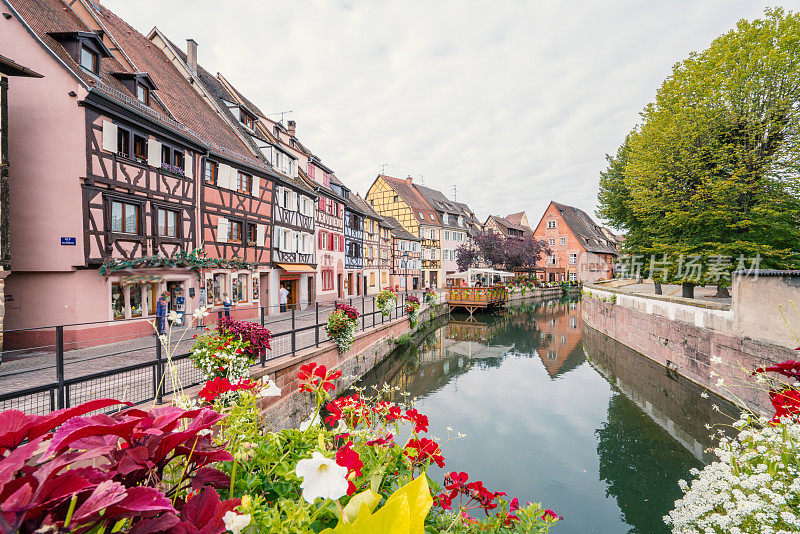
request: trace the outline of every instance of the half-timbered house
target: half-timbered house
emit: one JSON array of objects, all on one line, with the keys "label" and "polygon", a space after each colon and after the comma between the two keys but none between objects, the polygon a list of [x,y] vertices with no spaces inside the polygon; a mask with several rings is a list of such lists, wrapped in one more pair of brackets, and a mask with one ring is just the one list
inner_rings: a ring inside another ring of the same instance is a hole
[{"label": "half-timbered house", "polygon": [[[226,284],[219,287],[252,305],[258,262],[268,267],[271,193],[262,162],[245,156],[246,147],[203,101],[157,47],[102,5],[82,0],[5,0],[8,16],[0,20],[0,47],[41,68],[47,82],[19,92],[25,96],[9,112],[19,134],[11,138],[9,149],[21,179],[11,187],[12,204],[36,207],[11,216],[11,229],[18,239],[18,276],[8,279],[14,305],[8,307],[12,328],[108,320],[116,329],[135,336],[151,329],[150,324],[129,320],[154,314],[158,297],[166,291],[177,311],[190,311],[203,303],[207,284],[197,276],[209,263],[197,249],[214,250],[214,265],[226,270]],[[213,201],[220,208],[216,218],[201,223],[199,206],[206,191],[199,185],[209,162],[217,162],[217,177],[230,187]],[[97,336],[77,328],[72,337]],[[81,131],[83,136],[58,134]],[[221,223],[222,218],[242,225]],[[228,232],[217,237],[221,226]],[[248,230],[256,238],[248,241]]]},{"label": "half-timbered house", "polygon": [[271,239],[270,257],[273,269],[269,275],[262,274],[260,286],[263,304],[271,314],[279,311],[279,295],[281,286],[288,289],[288,306],[302,308],[315,299],[314,282],[315,263],[314,236],[315,223],[314,210],[315,194],[297,175],[297,157],[285,148],[275,133],[272,123],[256,105],[246,98],[222,74],[212,75],[198,63],[198,45],[193,39],[187,40],[187,50],[183,51],[162,35],[156,27],[148,36],[173,62],[186,78],[198,82],[193,84],[194,88],[217,112],[237,134],[253,155],[268,166],[268,179],[274,187],[271,215],[272,226],[267,232]]},{"label": "half-timbered house", "polygon": [[[374,294],[381,290],[381,267],[385,265],[384,261],[381,256],[381,228],[388,230],[380,215],[376,212],[358,195],[350,195],[350,201],[364,214],[363,223],[363,281],[364,289],[363,294]],[[390,243],[387,243],[386,250],[390,250]],[[388,286],[388,277],[384,284]]]},{"label": "half-timbered house", "polygon": [[364,232],[365,214],[353,200],[348,190],[342,190],[345,198],[345,218],[344,225],[345,247],[345,285],[348,296],[364,295],[366,289],[363,278],[364,254]]},{"label": "half-timbered house", "polygon": [[391,217],[383,217],[384,221],[389,227],[392,245],[392,260],[389,279],[389,286],[398,288],[404,291],[416,290],[421,287],[422,274],[421,245],[421,239],[404,228],[398,221]]},{"label": "half-timbered house", "polygon": [[437,288],[443,280],[441,269],[441,222],[433,207],[429,204],[414,186],[412,178],[399,179],[382,174],[375,179],[364,198],[382,216],[394,217],[408,232],[421,238],[421,248],[422,286]]}]

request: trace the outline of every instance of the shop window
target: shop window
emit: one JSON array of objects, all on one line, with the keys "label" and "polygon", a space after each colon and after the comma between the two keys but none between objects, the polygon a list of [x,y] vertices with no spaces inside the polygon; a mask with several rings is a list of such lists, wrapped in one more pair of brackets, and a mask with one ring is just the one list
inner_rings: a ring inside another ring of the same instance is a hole
[{"label": "shop window", "polygon": [[237,275],[233,278],[232,299],[235,302],[246,302],[248,295],[248,275],[243,273]]},{"label": "shop window", "polygon": [[213,275],[213,286],[212,290],[213,300],[215,304],[222,304],[223,300],[223,296],[227,293],[226,284],[226,273],[217,273]]},{"label": "shop window", "polygon": [[155,315],[156,313],[157,295],[158,283],[145,283],[143,286],[145,305],[145,312],[149,315]]},{"label": "shop window", "polygon": [[113,314],[113,318],[116,320],[121,319],[125,319],[125,303],[123,287],[120,283],[112,283],[111,292],[111,306]]},{"label": "shop window", "polygon": [[129,302],[131,317],[142,317],[143,312],[142,303],[143,305],[142,292],[142,284],[139,283],[129,285]]},{"label": "shop window", "polygon": [[259,280],[258,276],[253,276],[253,281],[252,285],[253,293],[252,291],[254,301],[259,300],[260,296],[259,295]]}]

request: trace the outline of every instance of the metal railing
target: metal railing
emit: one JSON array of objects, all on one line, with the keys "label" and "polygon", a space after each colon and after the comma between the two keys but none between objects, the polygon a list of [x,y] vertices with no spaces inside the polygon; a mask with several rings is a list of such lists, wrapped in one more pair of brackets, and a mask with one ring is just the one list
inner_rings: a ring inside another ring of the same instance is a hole
[{"label": "metal railing", "polygon": [[[161,399],[174,392],[168,372],[183,389],[204,383],[203,376],[190,359],[190,350],[195,338],[226,314],[223,309],[206,318],[203,325],[174,327],[170,333],[169,355],[155,333],[134,339],[103,346],[65,350],[65,332],[70,333],[74,327],[91,324],[54,326],[55,344],[36,348],[47,349],[47,353],[30,358],[40,361],[35,365],[25,365],[26,355],[17,355],[13,363],[22,368],[4,372],[0,367],[0,410],[16,409],[33,414],[45,414],[55,410],[77,405],[96,398],[112,397],[137,404]],[[348,304],[359,310],[358,331],[367,330],[404,316],[406,297],[414,293],[424,302],[422,291],[399,293],[395,306],[386,317],[377,308],[374,295],[313,304],[301,310],[299,306],[289,306],[286,312],[271,316],[267,307],[235,307],[230,310],[234,318],[258,323],[270,330],[272,337],[269,350],[263,350],[254,366],[263,366],[268,362],[284,356],[294,356],[299,352],[329,341],[324,327],[337,302]]]}]

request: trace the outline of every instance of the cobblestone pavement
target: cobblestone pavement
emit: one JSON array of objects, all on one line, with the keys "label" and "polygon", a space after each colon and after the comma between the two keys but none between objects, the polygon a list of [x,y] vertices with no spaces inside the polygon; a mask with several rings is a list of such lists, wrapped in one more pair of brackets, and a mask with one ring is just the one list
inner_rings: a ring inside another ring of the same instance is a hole
[{"label": "cobblestone pavement", "polygon": [[[90,399],[108,396],[137,402],[154,396],[154,366],[146,364],[156,361],[156,339],[154,335],[116,343],[64,351],[64,371],[66,380],[102,373],[108,373],[102,377],[70,386],[66,392],[70,405],[75,405]],[[51,347],[0,363],[0,395],[57,382],[55,351]],[[292,353],[292,337],[295,351],[313,346],[317,339],[314,326],[317,312],[315,305],[294,313],[294,336],[289,334],[292,330],[292,312],[287,312],[266,316],[264,325],[273,333],[272,348],[265,356],[269,359]],[[55,402],[55,390],[49,390],[6,401],[0,401],[0,410],[15,408],[31,413],[47,413]],[[187,354],[194,342],[193,336],[202,332],[202,327],[173,328],[171,347],[161,353],[165,360],[168,352],[176,356]],[[372,327],[381,322],[381,314],[372,315],[374,299],[370,297],[352,299],[353,306],[365,315],[359,319],[359,329]],[[184,386],[198,382],[201,378],[189,360],[175,361],[174,370],[177,380]],[[333,303],[319,303],[319,325],[324,324],[333,309]],[[142,364],[142,368],[121,373],[113,373],[116,369]],[[320,343],[328,338],[320,325],[318,334]],[[166,392],[172,391],[168,376],[163,387]],[[210,315],[205,322],[213,324],[216,318]],[[399,308],[391,317],[404,313]],[[261,322],[255,316],[253,322]]]}]

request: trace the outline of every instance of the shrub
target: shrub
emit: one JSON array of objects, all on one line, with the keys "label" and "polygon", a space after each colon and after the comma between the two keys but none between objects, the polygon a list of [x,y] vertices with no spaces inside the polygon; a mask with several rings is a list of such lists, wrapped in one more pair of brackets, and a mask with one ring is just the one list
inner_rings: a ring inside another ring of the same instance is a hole
[{"label": "shrub", "polygon": [[221,377],[236,381],[248,377],[250,372],[250,367],[256,361],[249,351],[249,342],[241,340],[236,334],[222,333],[214,331],[196,338],[195,343],[191,349],[190,357],[195,366],[202,372],[206,380]]},{"label": "shrub", "polygon": [[357,319],[359,315],[357,310],[350,306],[343,304],[337,304],[335,311],[329,315],[327,323],[324,328],[328,337],[335,342],[339,351],[343,354],[349,350],[354,342],[357,329]]},{"label": "shrub", "polygon": [[217,329],[221,334],[229,334],[238,337],[240,340],[249,343],[244,351],[253,359],[260,357],[262,351],[270,349],[271,334],[269,330],[260,324],[248,321],[236,320],[229,317],[223,317],[218,324]]},{"label": "shrub", "polygon": [[396,305],[397,295],[392,289],[388,288],[378,293],[375,299],[376,306],[383,316],[389,316],[392,310]]}]

